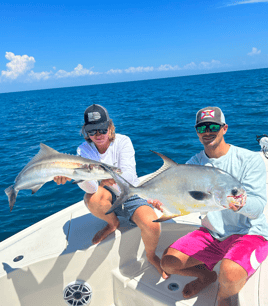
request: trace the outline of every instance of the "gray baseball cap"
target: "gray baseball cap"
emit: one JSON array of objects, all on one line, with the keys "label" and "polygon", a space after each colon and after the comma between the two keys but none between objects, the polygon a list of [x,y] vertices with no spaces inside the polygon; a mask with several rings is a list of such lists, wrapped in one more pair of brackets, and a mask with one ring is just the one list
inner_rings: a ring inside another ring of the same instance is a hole
[{"label": "gray baseball cap", "polygon": [[110,121],[109,115],[106,109],[102,106],[97,104],[93,104],[86,109],[84,113],[84,119],[85,123],[84,128],[86,133],[87,132],[92,130],[103,129],[107,129],[109,125],[109,119]]},{"label": "gray baseball cap", "polygon": [[207,122],[211,122],[216,123],[222,125],[226,124],[225,119],[225,117],[223,113],[219,107],[205,107],[197,112],[196,117],[196,122],[195,127],[200,124]]}]

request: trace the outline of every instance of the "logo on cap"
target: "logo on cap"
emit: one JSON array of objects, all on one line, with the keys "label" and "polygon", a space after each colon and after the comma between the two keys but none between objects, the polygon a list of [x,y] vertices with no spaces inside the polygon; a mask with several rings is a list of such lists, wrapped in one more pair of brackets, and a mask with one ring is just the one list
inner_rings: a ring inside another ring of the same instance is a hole
[{"label": "logo on cap", "polygon": [[101,117],[100,113],[98,112],[90,112],[92,113],[88,113],[88,122],[96,121],[100,119]]},{"label": "logo on cap", "polygon": [[208,118],[214,118],[215,114],[215,111],[213,110],[207,110],[202,112],[202,116],[201,119]]}]

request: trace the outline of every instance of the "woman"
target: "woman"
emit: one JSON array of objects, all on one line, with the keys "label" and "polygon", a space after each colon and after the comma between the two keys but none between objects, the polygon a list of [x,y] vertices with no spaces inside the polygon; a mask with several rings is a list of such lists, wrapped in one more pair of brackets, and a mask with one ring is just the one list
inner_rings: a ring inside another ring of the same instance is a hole
[{"label": "woman", "polygon": [[[164,272],[160,266],[160,259],[156,256],[155,252],[160,236],[160,224],[151,221],[158,219],[153,207],[144,200],[135,195],[129,199],[124,204],[124,208],[118,207],[112,214],[104,215],[111,207],[116,198],[109,186],[118,187],[113,179],[105,179],[100,182],[94,181],[80,183],[79,187],[85,191],[84,202],[87,207],[93,215],[107,222],[107,224],[103,229],[96,233],[92,241],[93,244],[97,244],[118,228],[120,224],[117,216],[122,216],[127,218],[129,222],[138,226],[141,230],[141,234],[145,247],[146,254],[148,261],[156,267],[162,277],[166,279],[169,276]],[[87,158],[103,162],[120,168],[123,173],[122,176],[130,183],[135,186],[139,184],[139,181],[136,172],[135,152],[130,138],[124,135],[119,134],[115,134],[115,128],[106,109],[100,105],[94,104],[86,109],[84,115],[84,124],[82,128],[82,133],[86,141],[79,146],[77,150],[78,155]],[[65,177],[55,177],[54,180],[57,184],[65,184],[67,180],[72,180]]]}]

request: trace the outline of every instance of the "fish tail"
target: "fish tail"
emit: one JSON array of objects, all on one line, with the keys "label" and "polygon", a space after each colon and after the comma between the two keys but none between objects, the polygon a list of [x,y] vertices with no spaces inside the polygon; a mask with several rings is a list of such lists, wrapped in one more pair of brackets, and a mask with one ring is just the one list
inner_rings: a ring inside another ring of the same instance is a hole
[{"label": "fish tail", "polygon": [[119,197],[117,199],[113,204],[111,208],[105,213],[106,215],[111,213],[112,212],[118,207],[122,205],[131,195],[130,187],[131,189],[131,187],[135,188],[130,184],[122,177],[113,171],[108,168],[106,170],[109,172],[114,179],[116,183],[117,183],[119,187],[121,192]]},{"label": "fish tail", "polygon": [[9,187],[5,189],[5,192],[8,197],[9,202],[10,212],[11,212],[16,201],[16,199],[18,192],[14,187],[14,185],[13,185],[9,186]]}]

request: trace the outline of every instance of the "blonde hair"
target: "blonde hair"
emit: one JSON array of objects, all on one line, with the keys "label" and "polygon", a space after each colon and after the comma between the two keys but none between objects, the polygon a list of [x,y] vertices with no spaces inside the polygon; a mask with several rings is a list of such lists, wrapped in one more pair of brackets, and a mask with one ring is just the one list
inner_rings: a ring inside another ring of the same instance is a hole
[{"label": "blonde hair", "polygon": [[109,131],[109,138],[110,142],[113,142],[114,141],[116,137],[115,132],[115,127],[113,122],[111,118],[109,121],[109,127],[108,125]]},{"label": "blonde hair", "polygon": [[[109,136],[109,141],[112,142],[114,141],[116,137],[115,132],[115,127],[113,122],[112,119],[109,119],[109,127],[108,125],[109,132],[108,130]],[[84,131],[85,125],[85,124],[82,126],[81,133],[84,137],[87,142],[92,142],[92,140],[86,135]]]}]

